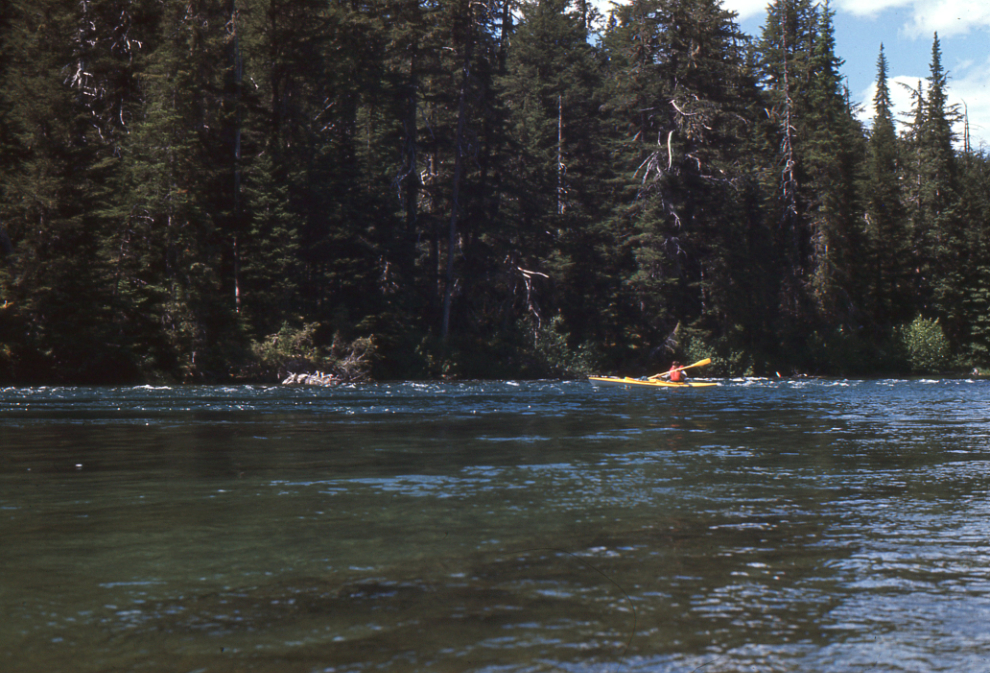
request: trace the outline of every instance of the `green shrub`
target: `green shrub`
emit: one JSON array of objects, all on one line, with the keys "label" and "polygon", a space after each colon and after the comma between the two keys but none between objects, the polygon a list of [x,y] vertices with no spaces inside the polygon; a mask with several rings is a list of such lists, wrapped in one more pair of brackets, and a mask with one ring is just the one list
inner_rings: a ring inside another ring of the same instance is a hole
[{"label": "green shrub", "polygon": [[711,357],[711,364],[691,371],[691,375],[702,377],[717,377],[744,376],[753,374],[752,360],[744,352],[732,349],[724,343],[713,343],[697,334],[693,334],[687,337],[683,349],[683,357],[685,365],[693,363]]},{"label": "green shrub", "polygon": [[898,330],[898,334],[900,345],[903,350],[905,358],[913,373],[920,374],[933,374],[943,372],[951,365],[951,355],[949,343],[937,319],[927,319],[919,316],[907,326],[901,326]]},{"label": "green shrub", "polygon": [[568,333],[563,331],[563,319],[557,315],[548,324],[542,325],[534,331],[534,353],[540,364],[549,375],[565,378],[579,378],[593,374],[595,369],[595,358],[591,348],[583,344],[574,349],[568,345]]}]

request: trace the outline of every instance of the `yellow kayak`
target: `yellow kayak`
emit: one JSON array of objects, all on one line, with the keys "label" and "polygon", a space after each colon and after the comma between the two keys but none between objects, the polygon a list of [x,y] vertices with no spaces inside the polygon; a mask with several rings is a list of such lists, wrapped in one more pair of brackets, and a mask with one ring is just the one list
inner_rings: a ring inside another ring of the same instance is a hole
[{"label": "yellow kayak", "polygon": [[659,380],[644,380],[627,377],[598,377],[592,376],[587,379],[596,384],[652,387],[667,388],[692,388],[717,386],[717,383],[707,382],[686,382],[682,383]]}]

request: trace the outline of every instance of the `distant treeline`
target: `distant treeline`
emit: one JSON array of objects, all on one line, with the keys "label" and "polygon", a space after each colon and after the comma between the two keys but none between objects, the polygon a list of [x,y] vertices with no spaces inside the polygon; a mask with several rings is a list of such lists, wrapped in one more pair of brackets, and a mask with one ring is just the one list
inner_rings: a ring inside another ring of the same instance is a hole
[{"label": "distant treeline", "polygon": [[604,18],[581,0],[0,0],[0,381],[13,383],[268,380],[295,369],[362,363],[378,378],[570,376],[586,372],[655,373],[671,361],[714,357],[711,374],[811,373],[867,376],[990,366],[990,160],[970,145],[962,112],[949,104],[937,35],[927,81],[918,83],[909,117],[894,120],[882,46],[878,44],[877,89],[868,130],[843,84],[830,9],[809,0],[774,0],[758,38],[747,38],[718,0],[636,0]]}]

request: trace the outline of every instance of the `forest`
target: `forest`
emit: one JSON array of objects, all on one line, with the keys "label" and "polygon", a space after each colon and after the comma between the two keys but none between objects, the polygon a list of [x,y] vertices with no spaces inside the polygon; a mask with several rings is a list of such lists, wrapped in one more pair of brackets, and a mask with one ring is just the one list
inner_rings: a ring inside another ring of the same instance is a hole
[{"label": "forest", "polygon": [[0,383],[9,384],[274,381],[291,371],[361,371],[377,380],[578,377],[591,373],[652,374],[679,360],[714,358],[707,375],[793,375],[874,376],[966,372],[990,366],[990,161],[984,149],[971,147],[964,112],[948,104],[938,36],[933,36],[929,76],[912,91],[912,110],[902,118],[893,113],[887,60],[877,44],[876,98],[860,111],[844,85],[829,4],[802,0],[771,0],[760,35],[748,37],[718,0],[633,0],[604,16],[585,0],[0,0]]}]

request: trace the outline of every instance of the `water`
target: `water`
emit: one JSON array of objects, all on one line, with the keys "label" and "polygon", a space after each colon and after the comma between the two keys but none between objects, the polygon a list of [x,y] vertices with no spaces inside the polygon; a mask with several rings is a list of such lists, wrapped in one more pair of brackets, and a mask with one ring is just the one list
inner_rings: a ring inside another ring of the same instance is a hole
[{"label": "water", "polygon": [[0,669],[7,672],[460,671],[705,671],[990,671],[990,384],[979,381],[739,381],[704,390],[625,390],[572,382],[371,385],[334,390],[275,387],[0,389]]}]

